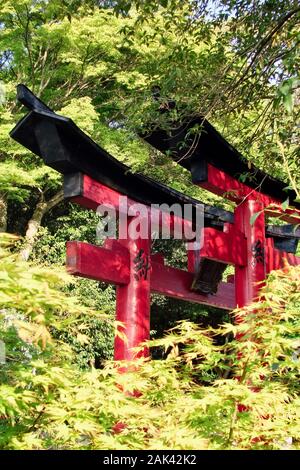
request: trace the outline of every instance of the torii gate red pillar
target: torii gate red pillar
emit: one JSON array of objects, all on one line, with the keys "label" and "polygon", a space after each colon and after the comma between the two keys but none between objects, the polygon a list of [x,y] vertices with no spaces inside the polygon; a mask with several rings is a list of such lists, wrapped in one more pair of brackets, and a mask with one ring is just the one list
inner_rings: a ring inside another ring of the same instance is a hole
[{"label": "torii gate red pillar", "polygon": [[247,263],[245,266],[235,265],[235,281],[236,303],[238,307],[242,307],[252,302],[257,297],[259,289],[259,283],[265,280],[266,276],[265,245],[265,220],[263,203],[259,201],[251,199],[247,199],[236,207],[234,214],[235,226],[244,234],[246,239]]},{"label": "torii gate red pillar", "polygon": [[[123,323],[125,327],[120,329],[125,335],[126,340],[119,336],[115,336],[114,356],[115,360],[132,360],[138,356],[133,349],[149,339],[150,325],[150,247],[151,243],[149,238],[145,239],[139,238],[135,240],[131,239],[128,230],[128,225],[132,219],[128,217],[127,226],[127,239],[118,241],[129,251],[129,261],[130,279],[128,284],[116,286],[116,320]],[[139,356],[149,356],[148,348],[144,348]]]}]

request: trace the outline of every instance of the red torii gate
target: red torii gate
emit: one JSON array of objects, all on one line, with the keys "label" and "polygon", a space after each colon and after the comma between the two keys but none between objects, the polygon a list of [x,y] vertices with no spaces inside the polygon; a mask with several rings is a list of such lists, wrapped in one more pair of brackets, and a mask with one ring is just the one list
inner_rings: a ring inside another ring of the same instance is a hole
[{"label": "red torii gate", "polygon": [[[253,166],[251,173],[246,161],[216,130],[208,121],[201,117],[197,116],[180,123],[169,123],[171,129],[168,134],[164,129],[156,128],[149,134],[143,135],[144,139],[154,147],[161,151],[166,152],[176,161],[191,172],[192,182],[213,193],[234,202],[235,206],[233,223],[225,223],[223,233],[212,228],[204,228],[204,246],[199,253],[190,252],[190,268],[195,269],[201,258],[207,258],[235,265],[235,296],[236,306],[243,307],[255,299],[259,289],[258,283],[264,280],[269,272],[283,267],[283,258],[293,265],[299,264],[300,259],[293,254],[284,251],[288,244],[280,244],[280,250],[276,249],[273,238],[266,238],[267,232],[265,221],[265,216],[279,217],[283,221],[296,225],[300,224],[300,204],[296,200],[296,192],[286,189],[284,183],[271,177]],[[194,127],[201,128],[201,133],[196,145],[191,140],[189,133]],[[291,226],[284,226],[291,228],[290,232],[295,238],[300,236],[298,231]],[[284,207],[287,200],[293,207]],[[168,112],[164,107],[158,110],[163,113]],[[297,243],[291,251],[296,252]],[[241,174],[245,182],[240,181]],[[273,227],[276,233],[277,227]]]},{"label": "red torii gate", "polygon": [[[67,242],[67,268],[72,274],[109,283],[116,285],[116,319],[124,324],[125,342],[118,336],[115,340],[115,360],[132,360],[135,356],[133,349],[150,337],[150,293],[154,292],[171,297],[230,310],[248,304],[258,295],[257,283],[264,280],[269,271],[283,267],[283,258],[293,265],[300,264],[300,259],[289,251],[295,251],[296,242],[286,252],[282,248],[290,246],[284,240],[295,242],[300,235],[275,227],[265,227],[265,214],[277,216],[291,224],[299,224],[300,212],[296,202],[293,209],[282,207],[283,197],[275,198],[270,189],[270,181],[266,192],[258,190],[232,176],[230,169],[222,167],[218,162],[198,158],[199,152],[183,165],[188,167],[192,174],[193,182],[236,203],[234,214],[205,206],[204,245],[198,250],[188,251],[188,271],[166,266],[162,254],[151,255],[151,234],[146,238],[131,239],[129,235],[123,240],[107,239],[103,247],[77,242]],[[179,201],[184,204],[193,200],[144,176],[131,174],[128,168],[117,161],[85,135],[70,119],[57,115],[38,99],[22,84],[18,89],[18,99],[31,110],[10,133],[13,138],[43,158],[45,163],[64,174],[64,196],[86,208],[95,210],[100,205],[119,209],[119,196],[128,195],[127,207],[122,209],[128,214],[128,207],[137,202],[144,202],[150,210],[150,203]],[[163,151],[175,145],[171,138],[159,129],[146,139],[153,145]],[[220,282],[226,264],[235,265],[235,276],[228,282]],[[160,227],[167,224],[174,229],[175,216],[160,213],[158,218]],[[181,225],[192,225],[194,221],[180,218]],[[281,250],[277,249],[278,239]],[[146,349],[140,354],[147,355]],[[263,182],[267,175],[263,174]]]},{"label": "red torii gate", "polygon": [[[163,255],[158,254],[150,255],[151,239],[150,233],[148,239],[122,240],[107,239],[103,247],[96,246],[79,242],[67,242],[67,269],[73,274],[114,284],[116,285],[116,319],[125,325],[124,332],[127,338],[126,344],[119,336],[115,340],[115,360],[133,359],[134,353],[132,349],[149,338],[150,328],[150,293],[152,292],[179,299],[231,310],[235,307],[234,288],[232,283],[220,283],[216,295],[211,294],[205,295],[191,290],[194,275],[193,271],[186,271],[164,265]],[[65,175],[65,196],[85,207],[94,209],[101,205],[119,209],[118,201],[120,193],[93,180],[86,175],[76,175]],[[76,196],[70,196],[68,188],[72,187],[71,195],[77,192]],[[168,222],[172,226],[172,215]],[[129,200],[128,206],[135,201]],[[182,219],[182,223],[188,222]],[[161,217],[160,222],[165,219]]]}]

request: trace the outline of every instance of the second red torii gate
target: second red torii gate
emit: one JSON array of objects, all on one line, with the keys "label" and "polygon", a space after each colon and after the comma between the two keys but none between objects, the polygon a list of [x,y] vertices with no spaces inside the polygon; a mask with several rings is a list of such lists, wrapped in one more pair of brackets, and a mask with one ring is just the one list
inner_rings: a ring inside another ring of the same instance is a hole
[{"label": "second red torii gate", "polygon": [[[67,268],[72,274],[111,283],[116,285],[117,308],[116,318],[124,324],[127,342],[118,337],[115,341],[115,360],[133,360],[134,348],[149,338],[150,326],[150,293],[154,292],[171,297],[230,310],[246,305],[257,297],[259,282],[263,281],[270,270],[282,268],[284,258],[293,265],[300,264],[300,259],[292,253],[277,249],[275,245],[279,239],[296,239],[300,234],[286,234],[282,230],[265,227],[265,213],[280,217],[290,223],[299,223],[300,211],[295,202],[293,209],[284,207],[280,184],[274,184],[282,197],[274,198],[272,183],[262,186],[260,191],[239,181],[230,174],[230,167],[224,169],[218,161],[195,160],[195,154],[188,166],[192,174],[193,182],[215,193],[233,200],[236,204],[234,215],[206,205],[204,209],[204,245],[198,250],[188,251],[188,271],[166,266],[161,254],[151,255],[151,234],[145,238],[131,239],[129,235],[121,240],[107,239],[103,247],[77,242],[67,242]],[[31,110],[10,133],[12,137],[43,158],[46,164],[63,173],[65,197],[87,208],[95,210],[99,205],[113,207],[119,211],[118,199],[122,194],[129,196],[126,214],[131,204],[142,202],[150,209],[150,203],[175,202],[196,204],[194,200],[142,175],[135,175],[92,141],[69,119],[57,115],[39,100],[25,86],[18,86],[18,99]],[[235,266],[235,277],[227,282],[220,281],[227,263]],[[160,213],[158,218],[160,226],[167,224],[173,229],[175,221],[174,216]],[[160,141],[147,139],[159,149],[164,139],[160,135]],[[184,226],[193,224],[193,220],[181,218],[180,223]],[[146,349],[141,354],[149,354]],[[212,132],[211,138],[216,139]]]}]

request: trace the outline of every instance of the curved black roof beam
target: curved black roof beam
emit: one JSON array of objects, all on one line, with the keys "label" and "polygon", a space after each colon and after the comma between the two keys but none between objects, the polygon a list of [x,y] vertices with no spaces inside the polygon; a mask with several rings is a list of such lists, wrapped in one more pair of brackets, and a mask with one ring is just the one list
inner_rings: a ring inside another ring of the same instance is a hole
[{"label": "curved black roof beam", "polygon": [[[31,111],[21,119],[10,133],[12,138],[37,155],[43,158],[45,164],[64,174],[79,172],[85,173],[94,179],[144,204],[172,204],[177,203],[181,205],[191,204],[195,207],[201,202],[152,179],[144,175],[131,172],[130,168],[116,159],[96,143],[88,136],[69,118],[58,115],[54,112],[40,100],[24,85],[17,85],[17,99]],[[205,225],[222,227],[224,222],[233,222],[233,213],[204,204],[204,211]]]},{"label": "curved black roof beam", "polygon": [[[142,134],[141,137],[152,146],[158,150],[171,156],[173,160],[191,172],[192,179],[195,184],[203,182],[203,176],[205,172],[202,167],[207,163],[209,163],[238,180],[241,175],[244,175],[243,183],[263,193],[279,200],[284,201],[289,197],[289,204],[300,210],[300,203],[296,201],[296,194],[294,190],[286,189],[287,184],[277,179],[270,176],[253,165],[249,169],[247,160],[232,146],[225,139],[207,120],[200,116],[186,118],[182,123],[170,122],[170,130],[166,130],[158,127],[154,127],[147,133]],[[157,110],[160,113],[169,113],[165,108]],[[191,132],[194,127],[196,130],[197,137],[195,140],[195,133]]]}]

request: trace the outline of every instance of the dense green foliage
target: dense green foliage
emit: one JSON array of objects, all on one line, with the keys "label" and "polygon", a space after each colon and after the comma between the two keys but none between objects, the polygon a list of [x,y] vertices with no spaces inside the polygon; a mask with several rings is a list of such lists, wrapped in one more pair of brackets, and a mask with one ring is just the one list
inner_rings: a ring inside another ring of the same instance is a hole
[{"label": "dense green foliage", "polygon": [[[61,200],[61,175],[42,164],[40,159],[11,139],[8,133],[25,112],[15,99],[17,83],[24,83],[56,111],[71,118],[98,143],[135,171],[144,173],[202,201],[231,209],[231,204],[191,184],[189,174],[170,159],[150,149],[137,138],[137,130],[154,123],[170,127],[170,120],[196,114],[205,115],[248,159],[250,173],[253,164],[282,179],[299,194],[299,79],[300,8],[297,0],[132,0],[17,0],[0,0],[0,230],[26,236],[14,246],[13,253],[1,248],[0,336],[6,343],[7,363],[0,366],[0,448],[110,448],[180,448],[299,448],[299,361],[297,354],[299,331],[299,268],[271,275],[260,302],[239,313],[245,317],[245,323],[233,326],[233,317],[217,310],[153,296],[151,319],[153,357],[166,360],[146,361],[128,376],[119,374],[111,362],[113,338],[114,288],[94,281],[71,278],[63,274],[66,240],[79,240],[96,243],[97,215]],[[152,250],[164,252],[168,264],[182,267],[187,262],[181,244],[156,241]],[[160,85],[160,105],[174,98],[178,107],[169,114],[159,114],[152,96],[152,85]],[[143,392],[139,400],[119,391],[121,382],[125,390],[135,388]],[[182,322],[163,339],[163,332],[185,318],[191,322]],[[20,261],[17,254],[19,250],[30,263]],[[126,420],[127,426],[122,432],[114,433]],[[242,342],[234,339],[242,330],[244,334]]]},{"label": "dense green foliage", "polygon": [[[0,256],[1,310],[0,323],[1,333],[7,347],[7,363],[1,366],[0,407],[0,448],[5,449],[256,449],[299,448],[300,437],[299,418],[299,331],[300,283],[299,268],[288,268],[271,275],[259,302],[236,314],[244,320],[236,325],[226,323],[217,328],[205,328],[184,320],[163,338],[149,343],[151,347],[162,347],[166,352],[166,360],[138,360],[133,367],[129,364],[127,373],[120,373],[115,363],[108,362],[102,370],[79,370],[69,345],[61,338],[56,340],[51,333],[53,329],[72,331],[83,344],[89,342],[86,327],[92,315],[98,319],[97,312],[81,307],[76,299],[62,294],[52,287],[62,281],[62,275],[19,261],[2,247]],[[232,336],[233,340],[218,347],[214,340],[215,335]],[[140,397],[134,396],[137,389]]]}]

